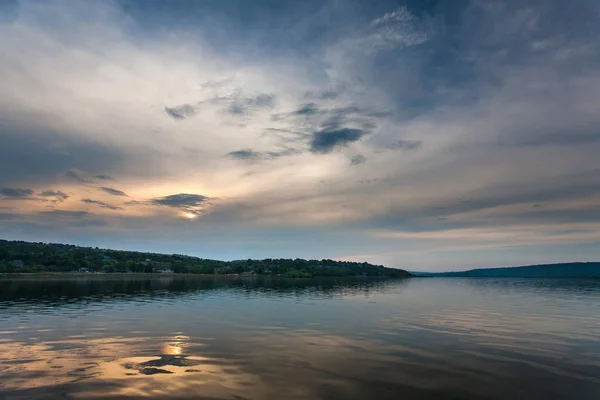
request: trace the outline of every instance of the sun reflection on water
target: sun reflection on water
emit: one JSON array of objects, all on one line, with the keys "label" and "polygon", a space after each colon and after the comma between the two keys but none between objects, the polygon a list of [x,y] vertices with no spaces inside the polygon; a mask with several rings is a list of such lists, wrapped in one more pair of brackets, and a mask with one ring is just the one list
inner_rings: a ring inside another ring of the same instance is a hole
[{"label": "sun reflection on water", "polygon": [[189,336],[179,335],[173,337],[170,341],[164,343],[162,349],[162,354],[171,355],[180,355],[184,354],[184,350],[188,345],[189,340]]},{"label": "sun reflection on water", "polygon": [[[69,338],[65,340],[33,344],[8,340],[0,343],[0,371],[4,377],[0,387],[15,391],[25,390],[34,394],[35,398],[45,398],[44,389],[57,384],[70,385],[71,394],[79,398],[104,398],[128,396],[172,396],[187,397],[193,392],[217,398],[231,392],[241,392],[259,384],[256,376],[243,372],[239,365],[197,354],[197,347],[202,344],[188,336],[179,334],[174,336],[160,338],[144,337],[129,339],[120,337],[99,339]],[[20,360],[19,364],[4,363],[11,360]],[[100,385],[103,389],[98,391]]]}]

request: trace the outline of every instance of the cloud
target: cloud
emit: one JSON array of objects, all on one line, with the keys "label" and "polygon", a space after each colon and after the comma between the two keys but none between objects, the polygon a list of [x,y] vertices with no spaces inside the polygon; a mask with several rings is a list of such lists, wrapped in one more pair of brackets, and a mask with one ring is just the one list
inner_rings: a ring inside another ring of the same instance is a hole
[{"label": "cloud", "polygon": [[177,208],[186,207],[193,207],[202,206],[209,201],[208,197],[202,195],[196,194],[179,193],[163,197],[155,198],[151,199],[150,202],[155,205],[173,207]]},{"label": "cloud", "polygon": [[319,109],[315,103],[309,103],[302,105],[300,108],[293,112],[293,114],[298,115],[304,115],[308,116],[313,115],[319,113]]},{"label": "cloud", "polygon": [[272,94],[261,94],[257,96],[248,100],[248,104],[253,105],[260,107],[272,108],[275,104],[275,96]]},{"label": "cloud", "polygon": [[94,204],[98,205],[103,208],[106,208],[112,210],[123,210],[123,207],[117,206],[112,205],[101,201],[89,199],[90,198],[88,198],[81,199],[81,203],[82,202],[90,204]]},{"label": "cloud", "polygon": [[366,157],[365,156],[361,154],[356,154],[358,155],[353,156],[350,161],[350,164],[354,166],[354,165],[358,165],[363,163],[366,161]]},{"label": "cloud", "polygon": [[86,217],[91,215],[89,212],[85,211],[81,211],[63,210],[53,209],[55,210],[41,211],[39,213],[40,215],[55,216],[59,217],[72,218],[81,218]]},{"label": "cloud", "polygon": [[100,175],[95,175],[92,177],[101,180],[106,180],[115,181],[115,178],[112,177],[108,175],[98,174]]},{"label": "cloud", "polygon": [[276,101],[276,97],[272,94],[262,93],[255,96],[249,96],[244,94],[242,90],[237,90],[236,92],[223,96],[219,96],[207,99],[199,102],[199,106],[216,106],[223,112],[231,114],[235,116],[246,115],[250,115],[260,110],[264,109],[268,110],[274,108]]},{"label": "cloud", "polygon": [[128,195],[124,192],[123,191],[112,188],[106,187],[101,187],[97,188],[105,192],[106,193],[116,196],[121,196],[128,197]]},{"label": "cloud", "polygon": [[319,98],[325,100],[332,100],[337,98],[340,96],[340,92],[339,91],[329,90],[330,91],[325,91],[320,94]]},{"label": "cloud", "polygon": [[243,149],[241,150],[233,151],[227,154],[229,156],[235,159],[246,160],[256,160],[260,158],[261,154],[250,149]]},{"label": "cloud", "polygon": [[184,104],[179,106],[170,108],[165,106],[165,112],[172,118],[177,120],[181,120],[186,119],[195,115],[196,115],[196,111],[194,107],[188,104]]},{"label": "cloud", "polygon": [[13,188],[0,188],[0,194],[6,199],[27,199],[31,197],[34,193],[33,189]]},{"label": "cloud", "polygon": [[272,151],[258,152],[251,149],[244,149],[230,152],[226,155],[234,159],[248,161],[273,160],[284,156],[288,156],[300,154],[302,150],[298,149],[289,148],[276,151]]},{"label": "cloud", "polygon": [[417,141],[405,140],[399,140],[392,145],[391,144],[390,149],[396,150],[400,149],[401,150],[416,150],[422,147],[422,141],[418,140]]},{"label": "cloud", "polygon": [[263,93],[255,96],[250,96],[244,95],[242,91],[238,90],[236,92],[224,95],[220,95],[209,97],[192,104],[185,104],[175,107],[165,107],[165,112],[174,119],[181,120],[195,116],[203,108],[209,109],[215,107],[224,112],[234,115],[246,115],[261,109],[270,109],[274,107],[275,103],[275,95]]},{"label": "cloud", "polygon": [[410,12],[408,8],[402,6],[396,10],[385,14],[375,19],[371,23],[372,29],[363,40],[371,48],[377,48],[390,49],[400,46],[414,46],[422,44],[428,41],[434,35],[433,23],[428,17],[420,18]]},{"label": "cloud", "polygon": [[44,197],[53,197],[55,198],[54,202],[62,202],[71,196],[59,190],[46,190],[39,193],[38,194],[39,196]]},{"label": "cloud", "polygon": [[350,143],[357,141],[367,133],[363,130],[350,128],[341,128],[339,129],[329,130],[325,129],[314,133],[311,140],[310,147],[311,152],[321,154],[331,153],[334,149],[346,146]]},{"label": "cloud", "polygon": [[83,176],[81,172],[77,171],[78,170],[70,169],[72,170],[68,170],[65,174],[66,177],[73,179],[78,182],[85,184],[95,184],[96,182],[92,180],[87,179]]},{"label": "cloud", "polygon": [[144,205],[159,206],[179,209],[184,212],[197,215],[201,215],[205,207],[210,204],[209,202],[211,198],[198,194],[180,193],[161,197],[154,198],[144,201],[133,201],[126,203],[133,205]]}]

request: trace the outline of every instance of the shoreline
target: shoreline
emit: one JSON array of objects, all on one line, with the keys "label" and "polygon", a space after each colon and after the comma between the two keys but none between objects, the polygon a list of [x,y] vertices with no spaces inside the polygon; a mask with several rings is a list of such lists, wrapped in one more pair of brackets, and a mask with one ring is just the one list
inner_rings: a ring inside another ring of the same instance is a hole
[{"label": "shoreline", "polygon": [[134,272],[126,273],[92,273],[70,272],[33,272],[31,273],[0,273],[0,279],[5,278],[76,278],[127,277],[160,278],[170,277],[175,278],[186,278],[190,277],[197,278],[262,278],[295,279],[353,279],[359,278],[366,279],[405,279],[408,277],[401,277],[379,276],[375,275],[367,276],[363,275],[343,276],[321,276],[301,277],[267,274],[244,275],[240,274],[204,274],[182,273],[138,273]]}]

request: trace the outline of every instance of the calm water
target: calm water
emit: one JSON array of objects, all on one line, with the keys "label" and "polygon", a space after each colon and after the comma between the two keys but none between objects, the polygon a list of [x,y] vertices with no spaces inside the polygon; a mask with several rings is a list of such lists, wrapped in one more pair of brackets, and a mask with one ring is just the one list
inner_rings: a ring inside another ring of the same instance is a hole
[{"label": "calm water", "polygon": [[600,280],[441,279],[436,278],[399,281],[210,279],[161,277],[146,279],[90,277],[54,280],[0,280],[0,399],[100,398],[105,399],[179,398],[212,399],[455,399],[600,399]]}]

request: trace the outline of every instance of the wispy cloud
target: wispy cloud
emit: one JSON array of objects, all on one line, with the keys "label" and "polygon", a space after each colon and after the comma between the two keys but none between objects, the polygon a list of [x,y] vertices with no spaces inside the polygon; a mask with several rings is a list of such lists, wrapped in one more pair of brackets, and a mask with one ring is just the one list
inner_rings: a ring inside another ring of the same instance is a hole
[{"label": "wispy cloud", "polygon": [[245,160],[256,160],[260,158],[261,154],[258,152],[254,151],[250,149],[244,149],[240,150],[234,151],[228,153],[229,156],[236,159]]},{"label": "wispy cloud", "polygon": [[251,149],[244,149],[230,152],[227,154],[230,158],[246,161],[273,160],[280,157],[300,154],[302,150],[298,149],[289,148],[287,149],[276,150],[270,151],[259,152]]},{"label": "wispy cloud", "polygon": [[101,180],[106,180],[115,181],[115,178],[114,178],[108,175],[100,174],[99,175],[95,175],[92,177]]},{"label": "wispy cloud", "polygon": [[112,210],[123,210],[123,207],[113,205],[100,201],[87,198],[83,198],[85,199],[81,199],[81,202],[89,204],[93,204],[97,205],[102,208],[104,208]]},{"label": "wispy cloud", "polygon": [[108,187],[99,187],[98,189],[102,191],[111,195],[117,196],[121,196],[128,197],[128,195],[124,192],[123,191]]},{"label": "wispy cloud", "polygon": [[45,190],[41,192],[38,195],[42,197],[53,197],[55,202],[62,202],[71,197],[67,194],[59,190]]},{"label": "wispy cloud", "polygon": [[319,109],[315,103],[309,103],[302,105],[300,108],[293,112],[296,115],[309,115],[307,116],[313,115],[319,113]]},{"label": "wispy cloud", "polygon": [[35,193],[32,189],[14,188],[0,188],[0,195],[7,199],[26,199],[30,197]]},{"label": "wispy cloud", "polygon": [[54,210],[42,211],[41,210],[39,214],[43,215],[70,218],[82,218],[91,215],[89,212],[85,211],[60,210],[57,209]]},{"label": "wispy cloud", "polygon": [[427,18],[420,18],[411,13],[409,9],[405,7],[401,7],[396,10],[385,14],[375,19],[371,23],[372,30],[364,39],[367,45],[374,47],[392,48],[396,46],[413,46],[423,44],[433,36],[434,32],[432,22]]},{"label": "wispy cloud", "polygon": [[95,184],[96,182],[90,179],[85,178],[81,172],[76,170],[70,169],[72,170],[68,170],[65,174],[65,176],[74,180],[80,183],[87,184]]}]

